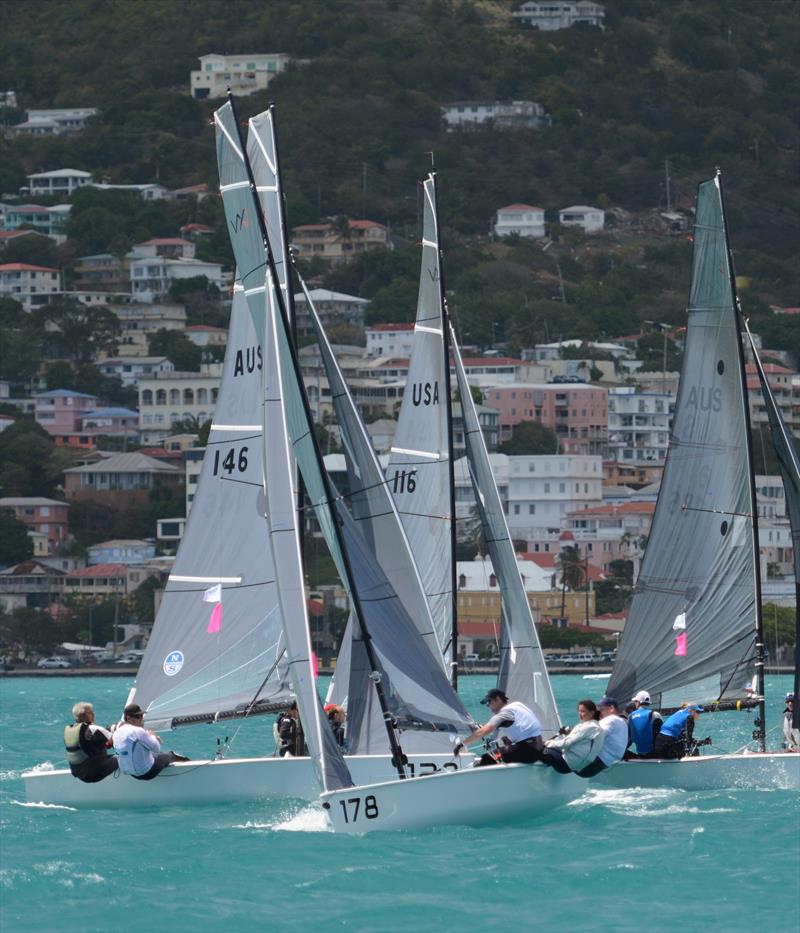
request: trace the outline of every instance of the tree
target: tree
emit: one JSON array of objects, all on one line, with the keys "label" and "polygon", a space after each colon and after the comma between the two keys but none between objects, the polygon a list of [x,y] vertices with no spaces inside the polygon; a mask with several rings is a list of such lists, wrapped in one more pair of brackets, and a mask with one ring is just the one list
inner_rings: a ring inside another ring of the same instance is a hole
[{"label": "tree", "polygon": [[557,559],[557,563],[563,584],[571,590],[585,589],[586,583],[585,561],[582,557],[577,546],[571,545],[562,548]]},{"label": "tree", "polygon": [[13,509],[0,509],[0,567],[12,565],[33,557],[33,542],[27,531],[27,526],[16,518]]},{"label": "tree", "polygon": [[5,496],[52,496],[62,477],[52,475],[49,468],[54,450],[54,443],[45,430],[34,421],[20,419],[0,433],[0,486]]},{"label": "tree", "polygon": [[149,340],[148,351],[151,356],[166,356],[175,366],[178,371],[187,372],[199,372],[202,359],[202,351],[182,331],[168,330],[161,328]]},{"label": "tree", "polygon": [[99,352],[116,353],[121,326],[118,317],[105,307],[89,307],[76,300],[67,298],[33,311],[34,319],[45,334],[45,341],[50,357],[65,357],[79,363],[92,362]]},{"label": "tree", "polygon": [[513,427],[512,436],[509,440],[498,446],[498,452],[510,455],[524,455],[553,454],[558,453],[559,448],[558,439],[554,431],[537,421],[523,421]]}]

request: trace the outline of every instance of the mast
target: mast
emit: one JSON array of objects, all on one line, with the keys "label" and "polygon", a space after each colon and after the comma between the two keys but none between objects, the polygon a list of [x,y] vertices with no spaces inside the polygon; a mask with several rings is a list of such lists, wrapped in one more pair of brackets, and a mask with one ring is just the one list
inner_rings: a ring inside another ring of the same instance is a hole
[{"label": "mast", "polygon": [[[281,164],[277,129],[276,110],[274,102],[270,102],[268,108],[271,120],[271,129],[278,183],[277,201],[285,267],[286,301],[286,308],[290,323],[290,338],[295,351],[299,350],[297,319],[291,276],[292,266],[286,219],[285,195],[281,183]],[[305,568],[305,488],[299,466],[296,470],[297,496],[297,506],[300,519],[300,550],[302,563]]]},{"label": "mast", "polygon": [[[334,513],[332,523],[342,557],[356,616],[360,627],[392,753],[392,762],[401,780],[405,778],[404,755],[399,744],[381,680],[381,676],[370,634],[365,624],[359,594],[353,582],[354,578],[338,518]],[[228,97],[242,152],[242,156],[254,202],[260,231],[262,238],[270,277],[275,286],[274,290],[281,319],[287,335],[295,378],[301,390],[300,394],[305,414],[310,426],[314,423],[302,378],[297,351],[291,340],[291,327],[284,298],[279,285],[279,281],[253,174],[237,115],[233,96],[229,90]],[[319,466],[329,508],[337,496],[324,466],[322,454],[316,437],[313,430],[308,433]]]},{"label": "mast", "polygon": [[752,737],[758,741],[760,752],[766,751],[765,665],[765,651],[763,629],[759,534],[752,439],[746,379],[744,351],[742,337],[742,311],[736,288],[733,258],[729,238],[721,176],[721,171],[717,169],[715,178],[719,192],[731,290],[733,299],[738,337],[737,343],[744,404],[745,437],[749,470],[749,480],[752,514],[752,531],[756,596],[755,604],[756,614],[756,653],[755,662],[759,700],[758,705],[758,717],[755,721],[756,728]]},{"label": "mast", "polygon": [[458,614],[457,607],[458,599],[456,554],[457,542],[454,455],[453,433],[452,392],[450,369],[450,327],[444,279],[443,252],[441,246],[435,171],[429,174],[433,182],[433,206],[436,234],[436,245],[438,260],[438,279],[443,337],[444,373],[444,389],[446,404],[446,425],[447,429],[450,514],[451,582],[452,591],[451,664],[451,682],[454,689],[458,687]]}]

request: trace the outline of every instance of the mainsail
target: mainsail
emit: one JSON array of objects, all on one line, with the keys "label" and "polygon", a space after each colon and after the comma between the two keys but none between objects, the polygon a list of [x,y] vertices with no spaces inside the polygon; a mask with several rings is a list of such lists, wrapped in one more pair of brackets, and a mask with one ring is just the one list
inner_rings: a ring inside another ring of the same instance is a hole
[{"label": "mainsail", "polygon": [[492,472],[483,435],[457,343],[453,334],[451,344],[464,422],[464,433],[468,468],[487,545],[502,597],[502,632],[500,667],[498,686],[511,698],[525,703],[537,714],[545,733],[556,733],[561,725],[555,699],[507,524],[502,504]]},{"label": "mainsail", "polygon": [[[748,326],[745,321],[744,325],[751,349],[753,359],[757,368],[774,448],[779,465],[784,488],[785,500],[791,529],[795,583],[795,613],[796,617],[795,648],[794,696],[800,695],[800,602],[800,464],[795,443],[780,411],[763,367]],[[800,727],[800,704],[795,701],[793,712],[793,728]]]},{"label": "mainsail", "polygon": [[159,728],[272,709],[285,702],[290,692],[285,670],[275,569],[271,560],[263,514],[264,487],[263,482],[261,382],[264,346],[253,325],[241,285],[237,283],[234,293],[228,341],[220,389],[199,482],[187,525],[131,695],[145,709],[148,725]]},{"label": "mainsail", "polygon": [[323,790],[338,789],[352,784],[349,772],[324,713],[315,688],[295,504],[289,442],[292,429],[292,398],[286,399],[285,386],[295,386],[296,380],[284,317],[278,314],[279,284],[269,256],[263,218],[251,186],[247,162],[233,107],[230,101],[214,113],[221,192],[232,245],[241,274],[249,310],[266,352],[263,383],[264,427],[265,498],[264,511],[282,611],[281,615],[291,676],[311,756]]},{"label": "mainsail", "polygon": [[443,312],[435,179],[431,174],[423,184],[423,224],[421,268],[413,347],[406,384],[386,474],[390,489],[400,515],[423,582],[437,636],[448,666],[453,655],[452,637],[454,604],[452,536],[453,532],[451,466],[452,431],[448,415],[450,389]]},{"label": "mainsail", "polygon": [[754,679],[759,611],[756,509],[749,447],[749,426],[740,331],[735,305],[719,175],[699,186],[695,224],[693,266],[685,350],[670,445],[646,552],[608,690],[623,702],[641,688],[650,692],[654,705],[677,707],[684,701],[711,704],[718,701],[750,699],[758,689]]}]

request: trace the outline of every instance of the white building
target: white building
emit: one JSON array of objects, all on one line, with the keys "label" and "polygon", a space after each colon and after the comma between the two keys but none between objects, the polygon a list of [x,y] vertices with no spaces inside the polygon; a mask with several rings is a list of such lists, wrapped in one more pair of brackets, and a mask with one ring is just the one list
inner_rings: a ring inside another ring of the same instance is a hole
[{"label": "white building", "polygon": [[170,193],[166,187],[157,183],[133,184],[120,184],[94,183],[90,186],[103,191],[128,191],[137,194],[144,200],[155,200],[167,198]]},{"label": "white building", "polygon": [[32,310],[36,302],[37,297],[45,296],[49,293],[60,291],[60,275],[57,269],[21,263],[0,264],[0,296],[12,298],[22,303],[23,307],[28,311]]},{"label": "white building", "polygon": [[12,90],[0,91],[0,108],[17,109],[17,101],[16,92]]},{"label": "white building", "polygon": [[202,468],[206,447],[194,447],[186,450],[184,455],[184,459],[186,479],[186,517],[188,517],[192,502],[196,493]]},{"label": "white building", "polygon": [[109,305],[109,309],[113,312],[120,322],[121,332],[118,351],[121,356],[146,356],[148,352],[149,338],[160,329],[173,330],[183,330],[186,325],[186,313],[184,305],[161,302],[155,302],[151,304],[134,303]]},{"label": "white building", "polygon": [[28,182],[28,192],[32,195],[55,196],[70,195],[75,191],[93,182],[91,173],[68,168],[46,172],[26,175]]},{"label": "white building", "polygon": [[290,60],[290,55],[283,53],[267,53],[232,55],[210,54],[199,57],[200,69],[190,73],[190,89],[193,97],[200,99],[225,97],[229,87],[234,96],[246,96],[266,88],[274,77],[285,69]]},{"label": "white building", "polygon": [[85,128],[87,120],[99,112],[96,108],[69,108],[38,110],[27,110],[26,115],[26,121],[10,128],[12,135],[57,135],[74,132],[79,132]]},{"label": "white building", "polygon": [[530,540],[540,536],[543,529],[560,529],[564,527],[567,513],[600,505],[602,501],[602,458],[597,456],[559,455],[509,456],[508,491],[508,524],[512,538]]},{"label": "white building", "polygon": [[365,327],[367,353],[367,357],[391,357],[406,358],[410,356],[414,345],[414,323],[402,323],[398,324],[378,324]]},{"label": "white building", "polygon": [[100,361],[96,364],[104,376],[120,379],[125,386],[136,386],[140,379],[158,377],[175,372],[175,366],[170,360],[163,356],[156,357],[135,357],[111,358]]},{"label": "white building", "polygon": [[675,399],[670,393],[641,392],[629,386],[609,388],[608,403],[608,419],[609,449],[611,458],[619,462],[638,461],[650,461],[661,462],[665,460],[669,443],[670,425]]},{"label": "white building", "polygon": [[538,128],[551,123],[550,117],[541,104],[531,101],[489,101],[461,100],[446,104],[440,107],[447,131],[460,127],[467,127],[490,122],[496,127],[527,127]]},{"label": "white building", "polygon": [[[341,324],[349,324],[361,328],[364,323],[364,312],[370,301],[366,299],[317,287],[309,292],[314,307],[325,329]],[[307,312],[305,294],[299,293],[294,296],[298,330],[300,335],[312,333],[310,318]]]},{"label": "white building", "polygon": [[171,283],[178,280],[204,276],[219,289],[223,286],[221,264],[193,259],[171,259],[160,256],[136,257],[130,259],[131,294],[143,301],[154,301],[157,297],[167,294]]},{"label": "white building", "polygon": [[[491,561],[488,555],[483,559],[471,561],[458,561],[456,570],[458,587],[458,591],[485,593],[493,591],[499,592],[498,580],[493,568]],[[517,564],[522,580],[525,592],[549,592],[552,587],[553,572],[543,567],[533,561],[517,559]]]},{"label": "white building", "polygon": [[553,31],[567,28],[580,23],[591,25],[603,29],[605,12],[603,6],[590,0],[577,0],[577,2],[566,2],[562,0],[530,0],[521,6],[512,15],[520,23],[544,31]]},{"label": "white building", "polygon": [[221,377],[222,364],[209,364],[204,366],[201,372],[177,372],[165,373],[158,377],[142,378],[138,382],[139,396],[139,426],[142,444],[157,444],[173,432],[172,425],[189,418],[196,418],[201,424],[212,417],[216,403]]},{"label": "white building", "polygon": [[31,204],[9,206],[3,213],[2,218],[4,229],[10,231],[16,230],[24,226],[44,235],[54,238],[58,243],[66,239],[63,233],[66,222],[72,208],[72,204],[62,204],[46,206]]},{"label": "white building", "polygon": [[541,208],[525,204],[515,203],[502,208],[498,209],[494,231],[498,237],[513,235],[524,237],[541,238],[545,236],[545,211]]},{"label": "white building", "polygon": [[559,210],[559,223],[564,227],[574,226],[581,227],[585,233],[590,234],[603,230],[605,213],[602,209],[581,205],[576,205]]},{"label": "white building", "polygon": [[560,361],[563,349],[578,349],[585,346],[587,350],[587,358],[591,351],[611,354],[615,359],[632,359],[635,353],[629,346],[607,342],[585,341],[577,339],[571,339],[550,343],[538,344],[530,351],[526,351],[526,359],[529,355],[532,359],[538,362]]},{"label": "white building", "polygon": [[179,237],[160,237],[132,245],[130,256],[135,257],[159,257],[175,259],[195,259],[196,245],[192,241]]}]

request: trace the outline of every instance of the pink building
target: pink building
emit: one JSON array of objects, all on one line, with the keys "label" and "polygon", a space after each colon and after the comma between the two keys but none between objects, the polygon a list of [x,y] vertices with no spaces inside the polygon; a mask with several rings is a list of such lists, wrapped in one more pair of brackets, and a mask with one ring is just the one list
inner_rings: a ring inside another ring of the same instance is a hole
[{"label": "pink building", "polygon": [[519,384],[495,385],[483,389],[484,404],[500,412],[500,443],[510,439],[514,426],[524,421],[538,421],[555,431],[564,454],[605,455],[608,435],[608,389],[590,385],[577,384]]},{"label": "pink building", "polygon": [[35,419],[50,435],[67,435],[81,433],[82,421],[85,415],[96,409],[98,398],[95,396],[71,390],[57,389],[35,395]]},{"label": "pink building", "polygon": [[68,503],[41,497],[0,497],[0,509],[7,509],[14,512],[15,517],[35,533],[46,535],[49,553],[53,554],[68,535],[68,517],[69,507]]}]

